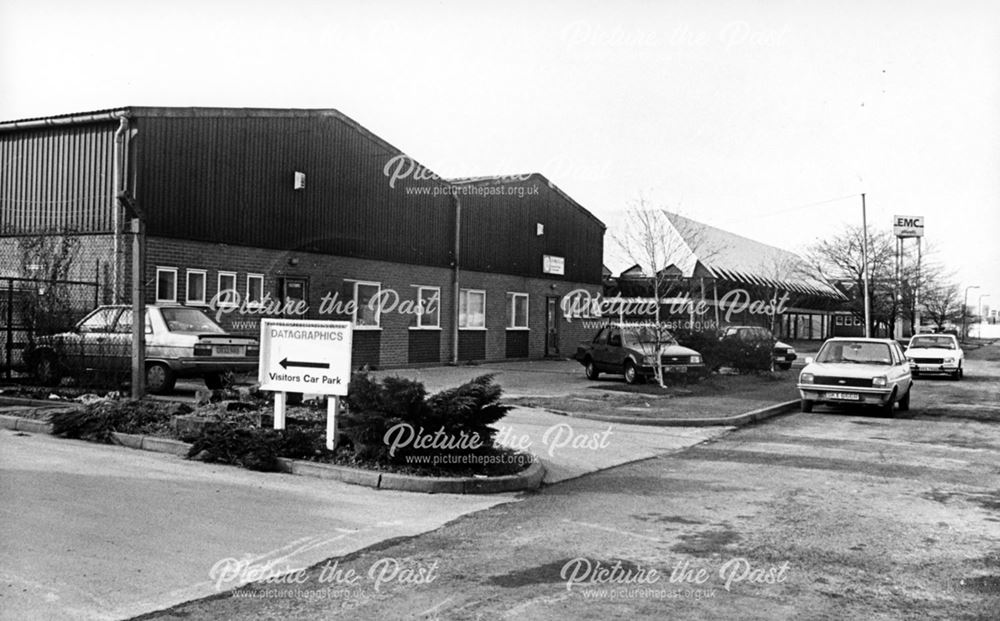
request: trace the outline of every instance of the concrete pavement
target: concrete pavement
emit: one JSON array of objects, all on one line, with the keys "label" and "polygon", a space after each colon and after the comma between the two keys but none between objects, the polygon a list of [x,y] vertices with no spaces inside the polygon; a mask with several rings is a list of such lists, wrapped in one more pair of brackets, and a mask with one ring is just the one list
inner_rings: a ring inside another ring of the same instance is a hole
[{"label": "concrete pavement", "polygon": [[531,452],[541,460],[547,470],[543,482],[547,484],[555,483],[631,462],[678,451],[726,433],[732,427],[677,427],[661,428],[604,422],[563,416],[532,408],[515,408],[497,425],[498,431],[497,440],[506,446]]},{"label": "concrete pavement", "polygon": [[[514,500],[516,496],[424,495],[376,490],[310,478],[253,472],[232,467],[189,462],[173,456],[0,430],[0,493],[4,499],[0,513],[0,619],[119,619],[217,593],[211,570],[225,559],[248,560],[275,573],[292,571],[384,541],[433,530],[462,515]],[[227,580],[222,590],[239,585]]]}]

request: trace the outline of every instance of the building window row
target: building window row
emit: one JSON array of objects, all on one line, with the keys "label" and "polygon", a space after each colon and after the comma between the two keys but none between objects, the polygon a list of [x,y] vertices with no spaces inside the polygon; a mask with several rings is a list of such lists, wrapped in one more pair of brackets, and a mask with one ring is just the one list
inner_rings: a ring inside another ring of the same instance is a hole
[{"label": "building window row", "polygon": [[[380,282],[354,281],[352,285],[354,302],[351,320],[357,329],[380,329],[383,298]],[[248,305],[262,303],[264,295],[264,274],[246,273],[244,290],[240,291],[237,272],[219,271],[217,275],[217,292],[234,291],[237,295],[230,298],[222,297],[220,303],[232,303],[237,298],[245,300]],[[477,289],[461,289],[459,301],[459,329],[486,329],[486,291]],[[440,329],[441,295],[439,287],[417,286],[417,307],[415,313],[415,329]],[[178,281],[179,268],[156,266],[156,302],[160,304],[179,303]],[[506,328],[517,330],[529,330],[528,317],[529,297],[527,293],[508,292],[506,304]],[[185,269],[185,303],[189,305],[207,305],[209,301],[207,291],[208,271],[201,269]]]},{"label": "building window row", "polygon": [[[233,291],[250,305],[262,303],[264,294],[264,274],[248,273],[245,279],[245,287],[241,292],[238,286],[238,272],[219,271],[217,275],[217,292]],[[179,303],[178,278],[179,268],[156,266],[156,294],[155,298],[157,303]],[[207,305],[209,301],[207,293],[208,271],[200,269],[185,269],[185,303],[189,305]],[[222,299],[232,304],[233,299]]]}]

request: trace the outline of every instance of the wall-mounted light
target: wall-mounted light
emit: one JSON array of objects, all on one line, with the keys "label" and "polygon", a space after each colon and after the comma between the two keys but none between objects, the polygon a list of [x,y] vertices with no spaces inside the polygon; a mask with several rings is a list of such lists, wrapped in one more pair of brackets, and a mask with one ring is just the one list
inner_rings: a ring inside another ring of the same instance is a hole
[{"label": "wall-mounted light", "polygon": [[306,177],[304,172],[295,171],[294,174],[294,190],[300,190],[305,189]]}]

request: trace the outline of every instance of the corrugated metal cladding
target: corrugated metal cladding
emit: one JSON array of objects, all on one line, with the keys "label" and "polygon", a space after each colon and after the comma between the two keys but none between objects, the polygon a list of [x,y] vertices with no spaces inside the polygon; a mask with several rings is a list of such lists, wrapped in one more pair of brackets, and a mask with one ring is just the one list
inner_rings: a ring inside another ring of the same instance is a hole
[{"label": "corrugated metal cladding", "polygon": [[[318,252],[433,266],[450,265],[454,231],[451,199],[443,192],[432,193],[444,184],[430,180],[397,181],[393,189],[384,171],[388,161],[402,153],[335,114],[283,115],[279,113],[239,115],[237,110],[217,115],[143,115],[141,110],[135,114],[137,133],[133,140],[137,171],[137,200],[148,215],[147,232],[151,235],[270,248]],[[305,189],[294,190],[294,172],[305,173]]]},{"label": "corrugated metal cladding", "polygon": [[[506,273],[534,277],[553,277],[543,273],[543,254],[565,258],[565,275],[554,277],[576,282],[601,283],[604,225],[554,189],[537,174],[523,180],[459,186],[462,209],[462,235],[461,262],[463,269]],[[538,235],[537,224],[543,224],[543,233]]]},{"label": "corrugated metal cladding", "polygon": [[92,123],[4,132],[0,133],[0,233],[13,234],[61,231],[108,232],[113,231],[113,144],[117,123]]}]

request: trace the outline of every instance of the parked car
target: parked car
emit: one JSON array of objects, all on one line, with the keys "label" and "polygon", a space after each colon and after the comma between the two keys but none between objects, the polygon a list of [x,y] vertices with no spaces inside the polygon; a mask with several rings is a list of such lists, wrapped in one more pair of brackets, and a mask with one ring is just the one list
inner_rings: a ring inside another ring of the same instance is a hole
[{"label": "parked car", "polygon": [[[655,375],[657,336],[655,328],[643,326],[621,326],[612,324],[601,329],[592,340],[580,342],[575,357],[584,366],[587,379],[597,380],[600,373],[623,374],[627,383],[634,384]],[[698,352],[679,345],[667,331],[661,329],[659,355],[665,373],[685,373],[704,368],[702,357]]]},{"label": "parked car", "polygon": [[838,337],[827,340],[821,347],[815,359],[806,358],[806,366],[800,373],[797,386],[801,397],[801,411],[811,412],[815,404],[853,404],[879,406],[887,415],[892,413],[894,404],[898,402],[900,411],[908,411],[913,383],[909,364],[900,345],[896,341],[888,339]]},{"label": "parked car", "polygon": [[963,377],[964,353],[956,336],[952,334],[939,333],[937,334],[920,334],[912,336],[906,348],[905,355],[908,361],[912,375],[917,378],[920,374],[943,374],[950,375],[954,380],[959,380]]},{"label": "parked car", "polygon": [[[259,359],[259,343],[255,338],[229,334],[199,309],[182,306],[150,305],[146,307],[145,327],[146,349],[146,387],[149,392],[159,394],[171,391],[177,379],[183,377],[201,377],[209,388],[221,388],[225,372],[256,372]],[[85,372],[122,373],[131,368],[132,307],[127,305],[108,305],[99,307],[78,322],[72,331],[39,338],[25,354],[25,359],[39,381],[47,385],[56,385],[64,375],[77,375]]]},{"label": "parked car", "polygon": [[776,339],[770,330],[762,327],[752,326],[733,326],[725,328],[721,339],[737,339],[744,342],[758,344],[762,347],[767,347],[771,349],[771,359],[773,367],[785,370],[789,370],[797,356],[793,347]]}]

